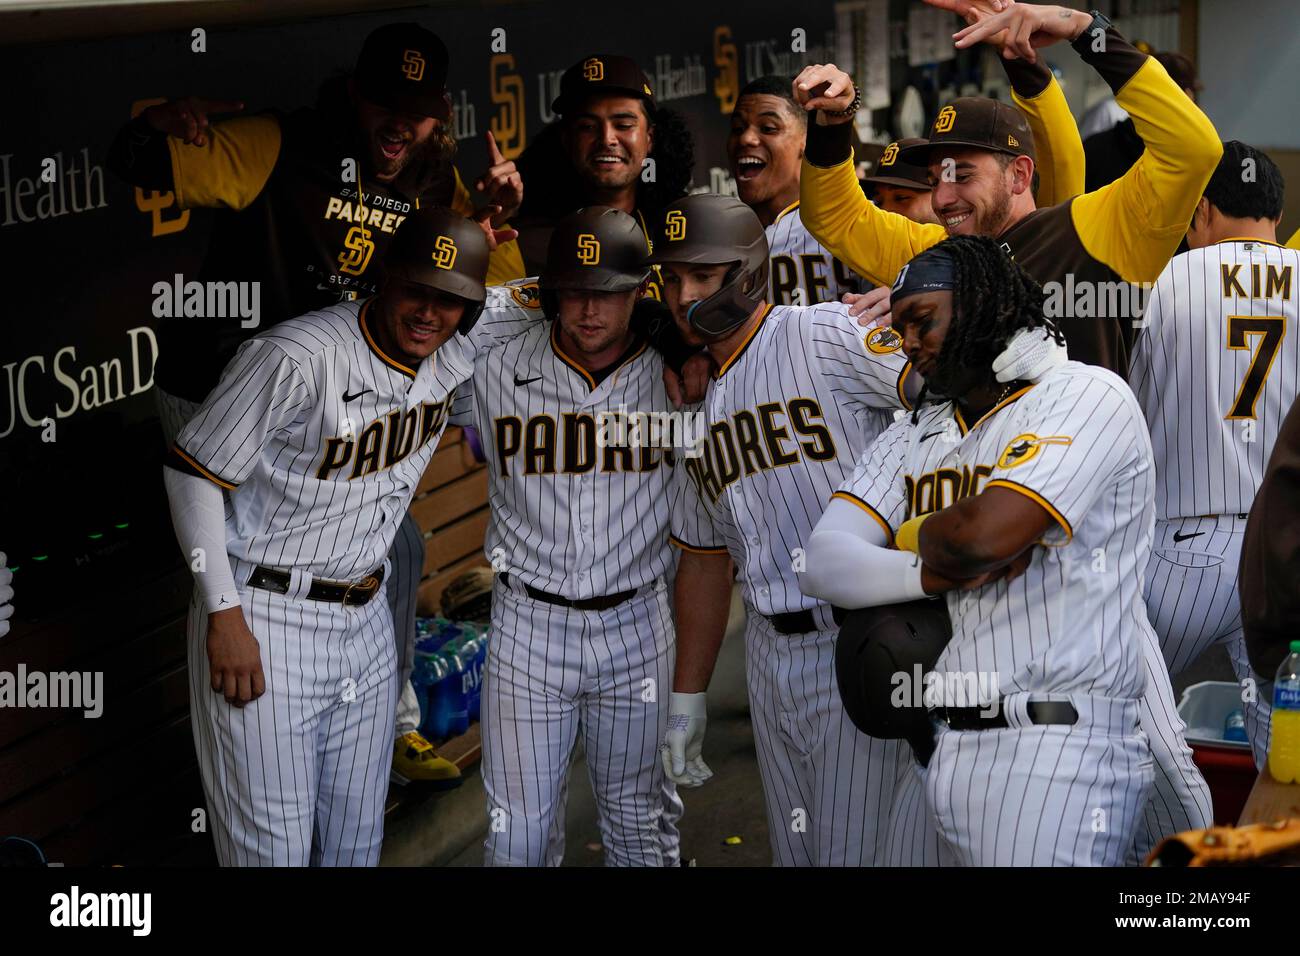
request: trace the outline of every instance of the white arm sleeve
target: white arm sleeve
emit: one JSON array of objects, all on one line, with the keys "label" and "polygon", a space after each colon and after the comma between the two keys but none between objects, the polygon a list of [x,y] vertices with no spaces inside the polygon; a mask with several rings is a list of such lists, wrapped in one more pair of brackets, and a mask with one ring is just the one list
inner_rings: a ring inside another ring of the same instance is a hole
[{"label": "white arm sleeve", "polygon": [[800,588],[806,594],[842,608],[851,609],[902,602],[928,597],[921,584],[921,560],[917,554],[888,548],[884,529],[865,512],[850,502],[835,497],[830,503],[812,533],[806,551],[806,570],[798,573]]},{"label": "white arm sleeve", "polygon": [[221,488],[207,480],[164,465],[164,479],[175,531],[185,562],[193,569],[197,558],[203,557],[194,576],[209,612],[236,607],[241,603],[237,592],[226,546],[224,501]]}]

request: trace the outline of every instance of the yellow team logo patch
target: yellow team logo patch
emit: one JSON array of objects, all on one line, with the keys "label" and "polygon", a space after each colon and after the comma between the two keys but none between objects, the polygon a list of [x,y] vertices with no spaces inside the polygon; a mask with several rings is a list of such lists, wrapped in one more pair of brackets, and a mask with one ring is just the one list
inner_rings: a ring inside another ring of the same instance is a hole
[{"label": "yellow team logo patch", "polygon": [[956,112],[952,106],[946,106],[941,110],[936,119],[934,127],[934,133],[945,133],[951,130],[955,122]]},{"label": "yellow team logo patch", "polygon": [[875,354],[886,354],[894,352],[902,347],[902,339],[900,334],[892,328],[888,327],[872,329],[864,338],[864,346],[871,352]]},{"label": "yellow team logo patch", "polygon": [[1015,148],[1019,148],[1020,144],[1018,140],[1012,135],[1008,134],[1008,146]]},{"label": "yellow team logo patch", "polygon": [[424,74],[425,66],[425,61],[421,54],[418,50],[404,50],[402,72],[408,80],[417,81],[421,80]]},{"label": "yellow team logo patch", "polygon": [[448,236],[438,236],[435,242],[432,259],[436,267],[449,270],[453,268],[458,251],[453,239]]},{"label": "yellow team logo patch", "polygon": [[890,143],[883,152],[878,164],[879,167],[892,166],[897,159],[899,152],[898,143]]},{"label": "yellow team logo patch", "polygon": [[508,283],[512,299],[520,306],[529,309],[541,309],[539,286],[536,281],[531,282]]},{"label": "yellow team logo patch", "polygon": [[1041,438],[1031,433],[1026,433],[1017,436],[1010,442],[998,458],[997,464],[999,468],[1013,468],[1026,463],[1035,458],[1043,446],[1050,444],[1067,445],[1073,443],[1069,436],[1047,436]]},{"label": "yellow team logo patch", "polygon": [[684,239],[686,234],[686,218],[683,212],[679,210],[668,211],[665,221],[665,237],[671,241],[679,241]]},{"label": "yellow team logo patch", "polygon": [[577,255],[580,262],[585,265],[595,265],[599,263],[600,257],[600,244],[593,234],[579,234],[577,238]]},{"label": "yellow team logo patch", "polygon": [[583,75],[585,80],[589,82],[599,82],[603,80],[604,76],[603,62],[599,59],[594,57],[584,61],[583,66]]},{"label": "yellow team logo patch", "polygon": [[643,92],[648,96],[653,96],[653,92],[649,86],[643,83]]},{"label": "yellow team logo patch", "polygon": [[337,258],[341,272],[353,275],[361,275],[365,270],[375,250],[375,246],[370,237],[371,233],[359,225],[354,225],[344,238],[344,251],[339,254]]}]

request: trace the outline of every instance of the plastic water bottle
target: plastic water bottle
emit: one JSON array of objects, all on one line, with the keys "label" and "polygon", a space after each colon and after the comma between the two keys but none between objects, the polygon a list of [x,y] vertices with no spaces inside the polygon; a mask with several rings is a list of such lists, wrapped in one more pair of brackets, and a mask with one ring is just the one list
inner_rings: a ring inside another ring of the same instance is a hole
[{"label": "plastic water bottle", "polygon": [[1279,668],[1275,680],[1273,696],[1272,725],[1268,761],[1269,773],[1280,783],[1300,782],[1300,640],[1290,642],[1290,653]]},{"label": "plastic water bottle", "polygon": [[1239,708],[1231,711],[1226,718],[1222,737],[1226,741],[1247,742],[1248,738],[1245,728],[1243,711]]}]

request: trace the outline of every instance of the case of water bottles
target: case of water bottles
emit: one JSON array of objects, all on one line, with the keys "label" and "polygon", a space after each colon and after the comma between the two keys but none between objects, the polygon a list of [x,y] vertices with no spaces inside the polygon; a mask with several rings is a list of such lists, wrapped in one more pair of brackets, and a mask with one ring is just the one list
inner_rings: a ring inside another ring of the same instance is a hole
[{"label": "case of water bottles", "polygon": [[421,714],[420,733],[429,741],[438,742],[466,733],[471,722],[479,719],[481,678],[487,650],[488,627],[470,622],[450,621],[441,617],[418,618],[414,665],[411,680],[419,701]]}]

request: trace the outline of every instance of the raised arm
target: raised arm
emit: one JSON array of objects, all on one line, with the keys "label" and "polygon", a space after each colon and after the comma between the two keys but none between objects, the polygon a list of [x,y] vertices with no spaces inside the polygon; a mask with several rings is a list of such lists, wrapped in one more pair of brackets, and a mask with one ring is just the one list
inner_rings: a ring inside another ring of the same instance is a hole
[{"label": "raised arm", "polygon": [[1126,175],[1099,190],[1076,197],[1070,209],[1073,223],[1087,252],[1130,282],[1154,282],[1177,249],[1199,200],[1222,155],[1222,145],[1211,122],[1168,75],[1159,62],[1135,49],[1115,29],[1094,22],[1090,14],[1062,7],[1020,4],[957,33],[957,45],[965,48],[1002,29],[1009,38],[1005,53],[1036,61],[1035,49],[1065,39],[1109,83],[1120,106],[1128,111],[1147,149]]},{"label": "raised arm", "polygon": [[243,108],[241,103],[189,97],[148,108],[121,129],[109,150],[107,166],[126,182],[140,187],[175,192],[178,205],[184,208],[224,207],[242,209],[249,205],[264,187],[279,156],[281,137],[279,121],[271,114],[237,117],[213,124],[209,115]]},{"label": "raised arm", "polygon": [[[899,270],[918,253],[946,238],[946,231],[938,224],[918,224],[898,214],[881,210],[866,198],[856,177],[851,144],[851,117],[828,116],[827,111],[844,110],[854,98],[852,79],[831,64],[807,66],[794,80],[794,98],[815,115],[810,118],[800,186],[800,212],[803,223],[813,237],[850,268],[876,285],[891,286]],[[817,89],[824,83],[830,84],[823,93]]]},{"label": "raised arm", "polygon": [[1037,171],[1040,181],[1036,199],[1037,207],[1044,208],[1055,205],[1083,192],[1085,187],[1085,154],[1081,137],[1065,97],[1051,70],[1041,63],[1029,63],[1023,60],[1000,58],[1012,86],[1012,99],[1027,119],[1034,138]]}]

